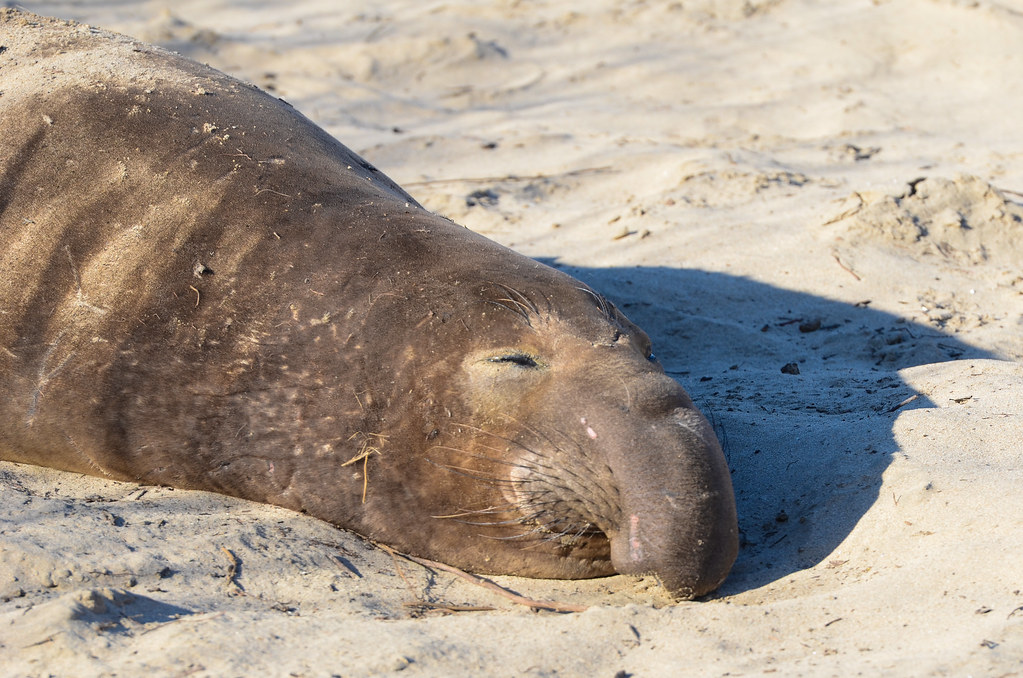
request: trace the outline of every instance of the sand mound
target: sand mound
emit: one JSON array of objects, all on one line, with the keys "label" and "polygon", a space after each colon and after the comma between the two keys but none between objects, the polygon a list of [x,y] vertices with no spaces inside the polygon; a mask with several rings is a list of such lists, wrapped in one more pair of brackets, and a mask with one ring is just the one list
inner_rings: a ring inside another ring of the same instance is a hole
[{"label": "sand mound", "polygon": [[875,193],[856,193],[847,200],[852,206],[846,206],[838,220],[847,226],[852,240],[858,239],[895,247],[919,256],[937,256],[961,265],[984,264],[1019,267],[1023,262],[1023,205],[1009,199],[1004,193],[982,179],[967,175],[957,175],[951,179],[935,177],[917,179],[910,182],[907,191],[898,195],[883,195]]}]

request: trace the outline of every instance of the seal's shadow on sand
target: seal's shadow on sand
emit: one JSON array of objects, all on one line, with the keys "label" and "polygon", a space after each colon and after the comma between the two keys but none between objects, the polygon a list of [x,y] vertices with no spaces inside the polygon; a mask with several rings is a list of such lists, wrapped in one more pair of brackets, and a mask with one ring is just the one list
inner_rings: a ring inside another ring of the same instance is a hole
[{"label": "seal's shadow on sand", "polygon": [[586,282],[609,297],[653,339],[654,351],[668,373],[678,379],[713,423],[729,462],[737,499],[742,545],[736,565],[720,593],[728,594],[753,589],[827,559],[876,501],[894,501],[879,495],[882,475],[899,449],[892,435],[893,420],[905,409],[935,406],[925,396],[916,394],[897,374],[901,368],[956,359],[996,357],[930,327],[871,309],[867,298],[855,306],[720,273],[652,267],[613,269],[580,268],[542,260]]}]

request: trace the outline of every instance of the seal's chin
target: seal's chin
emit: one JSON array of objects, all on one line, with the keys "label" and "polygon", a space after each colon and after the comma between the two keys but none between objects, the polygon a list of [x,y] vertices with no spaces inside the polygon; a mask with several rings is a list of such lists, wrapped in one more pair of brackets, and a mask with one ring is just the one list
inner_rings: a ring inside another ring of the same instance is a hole
[{"label": "seal's chin", "polygon": [[[688,600],[706,595],[717,589],[724,581],[737,555],[738,543],[738,530],[730,515],[721,516],[719,510],[685,511],[673,514],[656,505],[653,511],[632,510],[624,514],[620,529],[610,532],[610,555],[615,571],[623,574],[654,575],[674,598]],[[703,492],[700,501],[690,501],[689,504],[713,507],[732,495],[721,498],[714,492]]]},{"label": "seal's chin", "polygon": [[653,575],[676,600],[689,600],[709,594],[718,588],[727,576],[728,568],[708,569],[693,568],[680,559],[662,557],[658,554],[648,554],[643,552],[640,541],[633,535],[620,534],[610,539],[611,562],[616,572],[622,574],[645,575]]},{"label": "seal's chin", "polygon": [[[679,548],[665,548],[664,544],[651,543],[644,520],[635,514],[621,517],[622,529],[600,528],[596,523],[607,524],[606,516],[584,516],[572,509],[568,502],[555,502],[540,515],[535,513],[520,523],[523,549],[532,550],[542,546],[568,561],[589,563],[594,568],[589,576],[605,574],[653,575],[676,600],[689,600],[706,595],[717,589],[724,581],[734,556],[723,549],[720,558],[715,558],[705,543],[695,543]],[[707,563],[708,553],[721,563]]]}]

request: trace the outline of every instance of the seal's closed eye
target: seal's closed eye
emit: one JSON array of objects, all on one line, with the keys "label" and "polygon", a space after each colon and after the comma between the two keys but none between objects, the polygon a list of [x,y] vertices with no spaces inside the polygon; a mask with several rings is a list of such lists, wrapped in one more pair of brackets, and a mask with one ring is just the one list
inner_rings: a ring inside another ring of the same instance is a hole
[{"label": "seal's closed eye", "polygon": [[539,366],[536,360],[527,354],[518,353],[496,356],[488,358],[488,362],[499,363],[511,363],[517,366],[525,368],[538,368]]}]

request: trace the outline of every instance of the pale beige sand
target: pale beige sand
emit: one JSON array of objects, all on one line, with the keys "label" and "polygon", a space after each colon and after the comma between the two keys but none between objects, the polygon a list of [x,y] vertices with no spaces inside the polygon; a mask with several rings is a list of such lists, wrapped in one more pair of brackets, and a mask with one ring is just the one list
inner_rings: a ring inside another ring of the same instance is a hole
[{"label": "pale beige sand", "polygon": [[[373,162],[431,208],[530,255],[556,263],[608,293],[653,336],[657,354],[713,419],[734,471],[744,545],[731,578],[711,601],[669,605],[652,581],[619,577],[585,582],[499,581],[524,594],[593,605],[586,613],[533,613],[443,573],[430,573],[305,516],[210,495],[127,485],[0,463],[0,675],[452,675],[456,676],[1017,675],[1023,672],[1023,280],[1023,7],[1015,2],[935,0],[820,2],[809,0],[386,2],[180,0],[165,2],[22,2],[31,11],[86,21],[162,44],[276,92]],[[496,607],[494,611],[446,613],[418,603]]]}]

